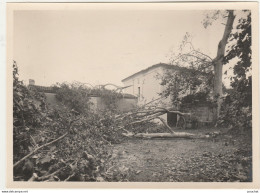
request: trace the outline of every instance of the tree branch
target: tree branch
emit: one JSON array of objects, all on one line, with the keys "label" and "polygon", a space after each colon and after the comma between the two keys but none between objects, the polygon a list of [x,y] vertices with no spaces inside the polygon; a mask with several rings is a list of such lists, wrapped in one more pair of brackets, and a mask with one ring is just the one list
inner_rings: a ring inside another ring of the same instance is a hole
[{"label": "tree branch", "polygon": [[14,164],[13,167],[14,168],[18,165],[23,161],[31,156],[39,150],[56,142],[62,139],[68,135],[68,132],[58,138],[54,140],[39,147],[35,149],[27,155],[25,156]]},{"label": "tree branch", "polygon": [[188,56],[196,58],[202,62],[207,64],[212,62],[206,61],[204,59],[192,54],[182,54],[182,56]]},{"label": "tree branch", "polygon": [[68,181],[69,180],[76,175],[75,174],[74,172],[73,174],[72,174],[67,178],[63,181]]},{"label": "tree branch", "polygon": [[67,165],[63,167],[50,174],[45,176],[39,177],[36,179],[42,181],[47,179],[51,177],[52,176],[56,175],[58,173],[62,170],[66,168],[67,167],[69,166]]},{"label": "tree branch", "polygon": [[[56,139],[49,142],[50,143],[43,144],[43,145],[38,147],[28,154],[14,164],[13,167],[14,168],[18,165],[23,161],[30,157],[34,154],[41,149],[54,143],[62,139],[68,135],[69,133],[70,132],[66,132],[65,134],[61,136]],[[72,124],[76,121],[80,119],[81,118],[77,118],[77,119],[71,121],[69,125],[69,129],[70,128]]]},{"label": "tree branch", "polygon": [[164,125],[171,133],[175,133],[172,129],[167,123],[165,120],[159,117],[156,118],[159,119]]},{"label": "tree branch", "polygon": [[213,59],[209,56],[197,50],[193,50],[196,52],[206,57],[212,61]]}]

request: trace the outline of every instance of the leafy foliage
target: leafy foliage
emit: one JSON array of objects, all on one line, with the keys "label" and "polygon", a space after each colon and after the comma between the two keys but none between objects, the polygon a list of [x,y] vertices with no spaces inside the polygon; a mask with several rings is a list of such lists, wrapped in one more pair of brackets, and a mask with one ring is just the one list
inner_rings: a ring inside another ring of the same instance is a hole
[{"label": "leafy foliage", "polygon": [[110,90],[103,88],[97,89],[99,88],[93,88],[91,89],[87,87],[84,84],[77,82],[71,84],[67,83],[57,84],[55,85],[56,95],[57,99],[68,106],[68,107],[73,109],[80,113],[88,113],[91,111],[91,107],[92,103],[89,99],[91,97],[100,97],[104,103],[105,107],[104,111],[109,110],[107,109],[112,110],[116,112],[117,107],[116,103],[118,99],[123,97],[124,96],[120,93]]},{"label": "leafy foliage", "polygon": [[[34,181],[103,181],[105,177],[104,174],[106,169],[106,164],[110,154],[106,147],[120,140],[120,133],[119,128],[115,122],[115,114],[110,111],[94,114],[89,111],[88,90],[75,86],[69,87],[64,84],[58,90],[60,98],[65,105],[59,105],[56,109],[46,105],[44,94],[38,92],[25,86],[19,79],[18,72],[18,67],[14,61],[13,70],[13,97],[14,104],[13,108],[14,126],[13,134],[14,138],[14,156],[13,160],[15,164],[24,157],[38,148],[46,144],[50,144],[32,154],[29,158],[22,162],[14,168],[14,180],[28,180],[33,176],[35,177]],[[62,139],[54,143],[51,142],[64,135]]]},{"label": "leafy foliage", "polygon": [[230,77],[232,89],[227,94],[224,100],[221,117],[219,121],[219,124],[241,129],[251,129],[252,125],[252,76],[251,72],[252,68],[251,53],[252,55],[251,44],[252,43],[251,36],[251,14],[248,10],[247,18],[241,18],[237,27],[237,31],[231,35],[230,40],[234,42],[230,47],[228,53],[225,58],[225,63],[226,63],[235,58],[239,60],[235,65],[233,69],[234,76]]},{"label": "leafy foliage", "polygon": [[18,159],[18,157],[22,156],[29,152],[28,146],[30,145],[30,135],[34,134],[37,131],[33,128],[41,126],[42,120],[42,113],[45,109],[45,96],[41,94],[34,90],[28,90],[26,86],[24,85],[22,81],[19,81],[18,76],[18,67],[15,61],[13,64],[13,130],[14,150],[13,148],[14,154],[14,161]]},{"label": "leafy foliage", "polygon": [[109,90],[104,88],[102,89],[92,89],[91,91],[91,95],[97,96],[101,97],[102,101],[104,101],[106,109],[106,110],[110,109],[108,110],[112,111],[116,112],[117,110],[117,105],[116,103],[118,99],[123,98],[123,94],[121,93],[116,92],[113,90]]},{"label": "leafy foliage", "polygon": [[202,72],[197,69],[191,68],[179,67],[172,70],[167,70],[161,78],[161,84],[165,88],[161,94],[163,96],[168,97],[170,96],[173,104],[176,105],[191,103],[207,102],[211,102],[210,94],[212,86],[212,81],[213,75],[211,72],[205,73],[207,72]]},{"label": "leafy foliage", "polygon": [[187,32],[184,37],[179,49],[180,52],[177,55],[173,53],[173,57],[170,62],[174,67],[165,71],[163,75],[158,77],[161,81],[161,85],[164,85],[164,90],[160,94],[165,97],[170,97],[171,100],[174,106],[178,108],[180,105],[190,103],[190,104],[201,103],[214,103],[214,99],[211,95],[213,86],[213,80],[214,76],[213,71],[212,58],[207,55],[203,53],[198,49],[195,49],[192,43],[192,36]]},{"label": "leafy foliage", "polygon": [[211,25],[212,25],[213,22],[216,22],[216,20],[223,20],[226,16],[227,18],[227,11],[223,10],[213,10],[215,11],[210,10],[212,11],[207,11],[205,12],[205,16],[202,22],[205,29],[206,28]]},{"label": "leafy foliage", "polygon": [[68,107],[80,113],[87,113],[89,112],[91,103],[89,101],[89,97],[90,89],[89,89],[85,87],[81,84],[77,83],[70,84],[66,83],[61,83],[63,84],[57,84],[55,85],[56,89],[56,98]]}]

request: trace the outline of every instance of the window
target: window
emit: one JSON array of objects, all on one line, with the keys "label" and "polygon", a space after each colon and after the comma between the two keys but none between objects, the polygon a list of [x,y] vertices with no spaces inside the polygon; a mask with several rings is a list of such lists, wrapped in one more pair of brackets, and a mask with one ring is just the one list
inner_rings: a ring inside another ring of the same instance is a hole
[{"label": "window", "polygon": [[138,87],[138,97],[140,97],[140,87]]}]

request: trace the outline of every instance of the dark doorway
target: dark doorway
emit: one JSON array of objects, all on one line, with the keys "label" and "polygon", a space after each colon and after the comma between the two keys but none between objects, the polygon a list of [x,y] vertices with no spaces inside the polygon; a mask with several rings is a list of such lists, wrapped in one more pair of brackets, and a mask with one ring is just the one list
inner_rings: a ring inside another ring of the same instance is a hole
[{"label": "dark doorway", "polygon": [[167,113],[167,122],[170,127],[175,127],[177,122],[177,114],[175,113]]}]

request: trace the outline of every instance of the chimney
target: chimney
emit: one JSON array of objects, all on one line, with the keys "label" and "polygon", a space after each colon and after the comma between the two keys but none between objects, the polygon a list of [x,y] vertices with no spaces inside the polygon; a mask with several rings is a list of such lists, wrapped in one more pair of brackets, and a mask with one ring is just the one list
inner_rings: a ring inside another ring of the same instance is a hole
[{"label": "chimney", "polygon": [[35,80],[31,79],[29,79],[29,85],[35,85]]}]

